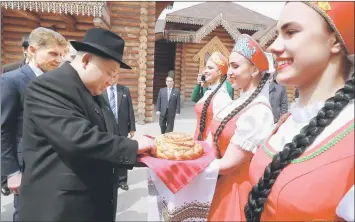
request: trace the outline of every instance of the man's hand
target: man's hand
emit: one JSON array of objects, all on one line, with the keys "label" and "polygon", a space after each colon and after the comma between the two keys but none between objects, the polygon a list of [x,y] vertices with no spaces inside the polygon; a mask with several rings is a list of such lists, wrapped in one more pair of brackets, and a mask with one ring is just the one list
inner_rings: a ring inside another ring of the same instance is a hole
[{"label": "man's hand", "polygon": [[146,153],[150,153],[150,150],[155,148],[156,146],[154,140],[151,139],[144,136],[138,136],[140,137],[136,139],[138,143],[138,154]]},{"label": "man's hand", "polygon": [[158,117],[160,115],[160,111],[157,111],[156,114]]},{"label": "man's hand", "polygon": [[8,188],[15,194],[19,194],[19,191],[21,183],[22,175],[21,173],[18,173],[14,175],[7,178],[7,180]]},{"label": "man's hand", "polygon": [[130,136],[129,138],[132,138],[134,136],[135,132],[136,131],[131,131],[129,132]]}]

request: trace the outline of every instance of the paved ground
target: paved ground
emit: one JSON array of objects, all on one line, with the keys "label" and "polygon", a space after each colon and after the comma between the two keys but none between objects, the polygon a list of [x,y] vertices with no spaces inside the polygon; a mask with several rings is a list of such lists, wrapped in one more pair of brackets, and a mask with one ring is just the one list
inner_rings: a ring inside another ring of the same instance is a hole
[{"label": "paved ground", "polygon": [[[146,169],[136,168],[128,172],[128,183],[130,187],[130,191],[125,191],[119,190],[116,221],[147,221],[147,197],[148,193],[147,186],[147,173]],[[182,108],[180,116],[176,117],[174,131],[177,132],[186,132],[192,135],[194,131],[196,122],[193,107],[189,105]],[[1,221],[12,221],[13,207],[13,195],[5,197],[1,195]],[[154,136],[160,135],[160,129],[157,120],[155,122],[143,125],[137,125],[137,134],[148,134]]]}]

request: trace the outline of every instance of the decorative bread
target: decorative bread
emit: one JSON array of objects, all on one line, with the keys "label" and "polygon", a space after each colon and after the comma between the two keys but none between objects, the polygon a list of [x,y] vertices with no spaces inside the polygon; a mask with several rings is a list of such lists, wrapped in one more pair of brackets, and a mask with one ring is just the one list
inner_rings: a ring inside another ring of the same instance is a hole
[{"label": "decorative bread", "polygon": [[162,134],[155,139],[156,143],[156,148],[151,151],[152,156],[165,159],[172,160],[192,160],[196,159],[200,157],[204,154],[204,150],[199,144],[194,141],[193,137],[187,134],[183,133],[172,132],[170,133]]}]

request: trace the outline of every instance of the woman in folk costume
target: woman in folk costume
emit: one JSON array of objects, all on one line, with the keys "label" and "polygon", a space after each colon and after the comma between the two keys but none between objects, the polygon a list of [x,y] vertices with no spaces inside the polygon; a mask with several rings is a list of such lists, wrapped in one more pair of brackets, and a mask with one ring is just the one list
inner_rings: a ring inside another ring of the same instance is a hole
[{"label": "woman in folk costume", "polygon": [[207,62],[203,74],[206,78],[206,80],[209,84],[209,88],[195,106],[195,110],[197,119],[197,123],[194,136],[195,140],[206,140],[209,132],[210,132],[210,127],[213,117],[219,110],[227,105],[231,100],[226,88],[226,82],[228,67],[228,60],[219,52],[214,52],[210,57]]},{"label": "woman in folk costume", "polygon": [[251,162],[249,171],[251,182],[254,186],[249,195],[248,202],[245,208],[245,214],[248,221],[330,221],[342,219],[354,222],[354,77],[353,64],[347,57],[354,52],[354,2],[289,2],[285,6],[277,25],[278,36],[270,47],[271,52],[277,55],[278,71],[277,81],[281,84],[296,86],[299,90],[299,99],[291,106],[289,115],[281,121],[272,134],[256,152]]},{"label": "woman in folk costume", "polygon": [[229,66],[228,75],[234,89],[241,89],[240,97],[227,105],[220,112],[215,115],[211,128],[211,132],[214,144],[217,150],[218,159],[216,161],[219,167],[219,175],[209,216],[209,221],[240,221],[244,219],[243,207],[247,201],[247,195],[251,187],[248,178],[249,162],[261,141],[269,134],[274,122],[273,115],[269,102],[269,94],[268,79],[270,75],[268,72],[269,63],[265,54],[257,42],[253,40],[250,36],[243,34],[238,38],[236,43],[229,58]]}]

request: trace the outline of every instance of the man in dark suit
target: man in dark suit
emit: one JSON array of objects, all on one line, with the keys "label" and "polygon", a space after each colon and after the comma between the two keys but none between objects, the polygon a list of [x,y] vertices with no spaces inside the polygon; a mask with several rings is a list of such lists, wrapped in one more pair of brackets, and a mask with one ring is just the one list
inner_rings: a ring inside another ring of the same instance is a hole
[{"label": "man in dark suit", "polygon": [[[272,110],[274,117],[274,122],[277,123],[281,116],[286,113],[288,112],[288,104],[287,91],[286,87],[277,83],[275,79],[270,80],[269,91],[269,99]],[[274,76],[276,75],[275,73]]]},{"label": "man in dark suit", "polygon": [[93,28],[88,30],[84,37],[83,42],[71,41],[72,46],[77,50],[77,55],[71,63],[66,62],[56,70],[46,73],[30,83],[27,89],[24,105],[23,142],[23,157],[25,165],[21,187],[19,219],[23,221],[115,221],[116,206],[115,167],[132,169],[136,162],[137,154],[149,151],[154,144],[153,140],[143,137],[136,141],[128,138],[116,135],[113,114],[109,107],[101,95],[106,88],[113,83],[121,68],[130,69],[122,60],[124,45],[124,40],[111,31],[101,28]]},{"label": "man in dark suit", "polygon": [[[128,87],[118,84],[106,88],[108,89],[104,93],[104,97],[106,101],[110,104],[110,107],[116,119],[117,126],[120,136],[124,136],[127,137],[129,133],[131,139],[133,137],[136,130],[134,112],[131,95]],[[127,181],[128,180],[127,169],[118,169],[118,186],[124,190],[128,190],[129,188]]]},{"label": "man in dark suit", "polygon": [[29,45],[28,40],[29,36],[28,35],[24,35],[22,39],[22,45],[21,45],[24,57],[24,59],[18,62],[13,63],[4,65],[3,68],[2,73],[5,73],[16,69],[23,66],[24,65],[28,63],[27,52],[28,47]]},{"label": "man in dark suit", "polygon": [[28,53],[32,54],[36,54],[30,62],[22,67],[3,74],[0,79],[1,85],[1,158],[2,170],[1,175],[6,178],[8,187],[14,194],[14,205],[15,211],[13,217],[14,222],[18,220],[18,215],[19,189],[21,182],[23,165],[22,156],[23,144],[22,137],[23,115],[23,101],[28,83],[44,73],[59,66],[61,59],[61,55],[64,53],[67,43],[64,37],[55,31],[43,28],[37,28],[31,32],[29,39]]},{"label": "man in dark suit", "polygon": [[[27,49],[29,45],[28,40],[28,35],[24,35],[22,39],[22,44],[21,46],[23,51],[24,57],[24,58],[22,61],[9,64],[5,64],[2,69],[2,73],[9,72],[23,66],[24,65],[28,63],[27,54]],[[7,185],[7,176],[1,176],[1,192],[6,196],[12,193],[11,192],[8,188]]]},{"label": "man in dark suit", "polygon": [[162,134],[173,131],[174,125],[175,116],[180,114],[180,92],[177,88],[173,88],[174,82],[172,77],[168,76],[166,78],[166,83],[167,87],[160,89],[158,96],[156,108],[156,113],[158,117],[159,115],[159,123],[161,130]]}]

